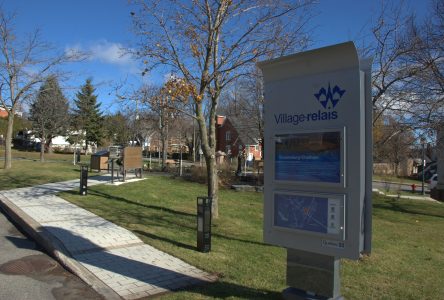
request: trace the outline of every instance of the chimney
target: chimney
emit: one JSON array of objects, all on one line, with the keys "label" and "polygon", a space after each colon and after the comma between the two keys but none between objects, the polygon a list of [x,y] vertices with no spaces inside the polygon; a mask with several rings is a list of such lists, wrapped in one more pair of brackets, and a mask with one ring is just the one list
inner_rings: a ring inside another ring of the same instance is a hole
[{"label": "chimney", "polygon": [[216,116],[217,120],[217,124],[218,126],[222,126],[226,118],[225,116],[218,115]]}]

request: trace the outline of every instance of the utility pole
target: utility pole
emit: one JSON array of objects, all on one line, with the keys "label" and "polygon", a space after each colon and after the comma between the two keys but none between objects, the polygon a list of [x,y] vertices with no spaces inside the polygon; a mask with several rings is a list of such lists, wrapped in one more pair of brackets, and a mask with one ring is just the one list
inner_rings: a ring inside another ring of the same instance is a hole
[{"label": "utility pole", "polygon": [[196,133],[195,124],[195,120],[193,117],[193,151],[192,155],[193,163],[197,162],[196,161]]},{"label": "utility pole", "polygon": [[182,174],[182,133],[180,129],[179,134],[179,142],[180,152],[179,169],[179,175],[181,178]]},{"label": "utility pole", "polygon": [[422,166],[423,164],[422,171],[422,195],[425,195],[425,169],[426,165],[425,158],[425,141],[422,137],[421,141],[422,149]]}]

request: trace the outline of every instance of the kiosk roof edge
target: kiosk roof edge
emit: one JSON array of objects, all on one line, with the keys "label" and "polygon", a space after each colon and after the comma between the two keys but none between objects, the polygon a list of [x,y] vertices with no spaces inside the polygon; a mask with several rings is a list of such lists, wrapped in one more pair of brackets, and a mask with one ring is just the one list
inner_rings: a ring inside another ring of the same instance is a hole
[{"label": "kiosk roof edge", "polygon": [[[341,49],[341,51],[347,51],[347,48],[357,54],[357,51],[355,46],[352,41],[348,41],[340,44],[331,45],[319,48],[311,49],[312,50],[303,51],[288,55],[268,60],[260,61],[256,64],[261,67],[266,67],[272,64],[278,63],[282,62],[295,60],[301,57],[310,56],[314,54],[317,55],[321,55],[321,51],[326,52],[334,51],[335,48]],[[356,60],[358,58],[356,54]]]},{"label": "kiosk roof edge", "polygon": [[[281,80],[287,77],[287,73],[291,73],[291,76],[297,76],[298,73],[306,75],[310,73],[325,72],[356,67],[359,68],[359,57],[354,43],[350,41],[345,43],[315,49],[304,52],[294,54],[265,61],[258,62],[257,65],[262,70],[268,81]],[[295,66],[299,67],[295,72]]]}]

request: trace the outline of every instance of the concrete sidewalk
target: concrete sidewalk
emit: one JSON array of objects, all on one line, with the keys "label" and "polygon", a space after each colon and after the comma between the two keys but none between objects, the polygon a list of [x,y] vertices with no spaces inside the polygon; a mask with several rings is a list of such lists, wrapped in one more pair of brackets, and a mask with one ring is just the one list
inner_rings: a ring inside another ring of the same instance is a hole
[{"label": "concrete sidewalk", "polygon": [[[139,238],[129,231],[70,203],[55,195],[59,192],[79,188],[79,179],[65,182],[47,184],[33,187],[10,190],[0,192],[0,203],[3,209],[14,219],[35,239],[64,265],[89,284],[107,299],[135,299],[159,294],[179,289],[191,285],[216,281],[215,276],[198,269],[174,257],[143,243]],[[88,186],[109,182],[109,175],[88,179]]]}]

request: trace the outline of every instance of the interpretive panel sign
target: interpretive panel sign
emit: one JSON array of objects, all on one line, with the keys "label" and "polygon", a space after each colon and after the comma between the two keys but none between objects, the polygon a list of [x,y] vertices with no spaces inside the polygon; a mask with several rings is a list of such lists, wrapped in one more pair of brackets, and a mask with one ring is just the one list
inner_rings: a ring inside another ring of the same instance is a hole
[{"label": "interpretive panel sign", "polygon": [[343,177],[342,154],[341,131],[327,132],[297,133],[294,134],[277,135],[275,141],[275,179],[285,181],[319,182],[336,183],[340,183]]},{"label": "interpretive panel sign", "polygon": [[327,196],[304,194],[299,194],[280,192],[274,193],[274,226],[283,228],[331,235],[342,240],[344,239],[344,196]]}]

